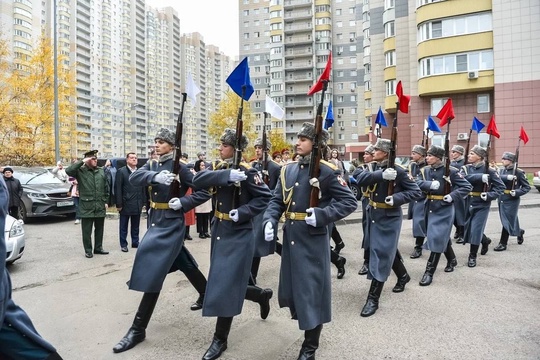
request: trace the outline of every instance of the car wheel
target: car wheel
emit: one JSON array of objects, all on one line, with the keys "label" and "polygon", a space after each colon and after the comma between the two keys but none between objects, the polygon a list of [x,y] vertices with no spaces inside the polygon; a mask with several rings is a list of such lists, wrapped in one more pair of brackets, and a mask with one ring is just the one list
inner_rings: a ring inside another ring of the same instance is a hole
[{"label": "car wheel", "polygon": [[21,203],[18,210],[19,219],[26,223],[27,221],[27,211],[25,206],[24,203]]},{"label": "car wheel", "polygon": [[351,184],[350,187],[353,194],[357,200],[360,200],[361,194],[361,192],[359,188],[356,184]]}]

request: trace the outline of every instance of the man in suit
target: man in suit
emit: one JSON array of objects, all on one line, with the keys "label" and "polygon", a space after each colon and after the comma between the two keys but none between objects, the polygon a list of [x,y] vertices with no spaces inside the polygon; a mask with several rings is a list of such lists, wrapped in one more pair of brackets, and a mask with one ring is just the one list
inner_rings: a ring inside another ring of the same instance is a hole
[{"label": "man in suit", "polygon": [[5,262],[7,255],[4,227],[8,211],[8,191],[4,181],[0,176],[0,230],[0,266],[0,359],[49,360],[55,360],[62,359],[57,352],[55,348],[41,337],[35,328],[31,320],[24,310],[15,304],[11,297],[12,293],[11,280]]},{"label": "man in suit", "polygon": [[139,244],[139,240],[140,218],[145,199],[144,190],[144,186],[137,186],[130,184],[129,179],[130,175],[137,170],[137,155],[131,152],[126,155],[126,165],[118,170],[116,174],[115,185],[115,199],[116,207],[120,215],[119,227],[120,247],[123,252],[128,252],[127,236],[129,223],[131,222],[131,227],[130,231],[131,237],[131,248],[137,248]]}]

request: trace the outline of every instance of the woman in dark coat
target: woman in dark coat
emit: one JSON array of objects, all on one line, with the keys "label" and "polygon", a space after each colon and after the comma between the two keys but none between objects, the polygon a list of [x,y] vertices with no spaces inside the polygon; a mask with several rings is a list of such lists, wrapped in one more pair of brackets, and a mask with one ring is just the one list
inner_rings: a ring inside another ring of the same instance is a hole
[{"label": "woman in dark coat", "polygon": [[8,202],[8,211],[11,216],[18,219],[19,208],[21,204],[21,198],[23,194],[23,189],[20,181],[13,176],[13,169],[10,167],[5,167],[2,171],[6,185],[8,190],[9,197]]}]

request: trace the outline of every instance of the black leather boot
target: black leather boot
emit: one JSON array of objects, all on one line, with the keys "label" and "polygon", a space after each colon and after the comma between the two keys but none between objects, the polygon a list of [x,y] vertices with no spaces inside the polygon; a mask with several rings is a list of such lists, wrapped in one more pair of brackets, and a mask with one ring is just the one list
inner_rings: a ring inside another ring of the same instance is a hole
[{"label": "black leather boot", "polygon": [[144,293],[144,294],[135,317],[132,325],[125,336],[113,348],[113,353],[118,353],[123,352],[132,348],[145,339],[145,330],[152,315],[159,296],[159,292],[157,293]]},{"label": "black leather boot", "polygon": [[477,263],[477,255],[479,246],[477,245],[471,245],[470,250],[470,252],[468,260],[468,267],[475,267]]},{"label": "black leather boot", "polygon": [[433,253],[432,251],[429,258],[426,266],[426,270],[420,282],[419,283],[420,286],[429,286],[432,282],[433,276],[436,270],[441,254],[442,253]]},{"label": "black leather boot", "polygon": [[494,248],[494,251],[501,252],[499,251],[503,251],[507,249],[507,243],[509,238],[509,234],[507,230],[503,227],[499,244]]},{"label": "black leather boot", "polygon": [[260,265],[261,257],[253,257],[251,267],[251,275],[248,281],[248,284],[251,285],[255,285],[257,284],[256,280],[257,278]]},{"label": "black leather boot", "polygon": [[344,277],[345,273],[345,267],[346,259],[343,257],[339,256],[339,254],[333,250],[331,250],[331,262],[336,266],[337,270],[337,277],[338,279],[342,279]]},{"label": "black leather boot", "polygon": [[273,291],[269,288],[265,289],[260,289],[262,288],[252,285],[248,285],[246,292],[245,299],[255,302],[259,303],[260,307],[260,315],[262,319],[266,319],[268,317],[270,309],[270,305],[269,301],[273,295]]},{"label": "black leather boot", "polygon": [[338,254],[339,254],[341,250],[345,247],[345,245],[341,236],[337,229],[336,225],[334,224],[332,228],[331,237],[335,244],[334,251]]},{"label": "black leather boot", "polygon": [[399,293],[404,291],[406,285],[411,279],[403,263],[401,254],[398,249],[392,266],[392,269],[398,278],[397,282],[391,292]]},{"label": "black leather boot", "polygon": [[524,236],[525,230],[521,229],[520,231],[520,235],[517,238],[517,242],[519,245],[523,244],[524,240]]},{"label": "black leather boot", "polygon": [[385,282],[380,282],[374,279],[373,279],[370,287],[367,300],[364,306],[361,311],[361,317],[368,317],[372,315],[377,311],[378,307],[379,299]]},{"label": "black leather boot", "polygon": [[489,249],[489,245],[492,242],[490,238],[488,238],[484,233],[482,236],[481,245],[482,245],[480,254],[483,255],[487,254],[487,253]]},{"label": "black leather boot", "polygon": [[[456,226],[456,233],[455,237],[457,245],[458,244],[464,244],[464,226]],[[456,236],[457,234],[457,238]]]},{"label": "black leather boot", "polygon": [[364,249],[364,262],[361,268],[358,273],[360,275],[365,275],[368,273],[369,269],[369,256],[370,256],[369,252],[369,248],[365,248],[367,249]]},{"label": "black leather boot", "polygon": [[233,317],[218,317],[216,324],[216,330],[214,334],[212,342],[210,346],[205,353],[202,358],[204,360],[213,360],[219,358],[223,352],[227,349],[227,341],[230,330],[232,323]]},{"label": "black leather boot", "polygon": [[190,310],[194,311],[202,309],[207,282],[206,278],[198,268],[194,268],[184,272],[188,280],[197,291],[199,295],[198,299],[191,305]]},{"label": "black leather boot", "polygon": [[409,257],[413,259],[418,258],[422,255],[422,248],[424,241],[424,237],[416,237],[414,250],[413,251]]},{"label": "black leather boot", "polygon": [[305,331],[305,339],[303,343],[297,360],[315,360],[315,351],[318,349],[320,336],[323,327],[322,323],[313,329]]},{"label": "black leather boot", "polygon": [[447,264],[444,270],[444,272],[453,272],[455,267],[457,266],[457,259],[452,247],[452,243],[450,238],[446,249],[444,253],[445,256],[447,260]]}]

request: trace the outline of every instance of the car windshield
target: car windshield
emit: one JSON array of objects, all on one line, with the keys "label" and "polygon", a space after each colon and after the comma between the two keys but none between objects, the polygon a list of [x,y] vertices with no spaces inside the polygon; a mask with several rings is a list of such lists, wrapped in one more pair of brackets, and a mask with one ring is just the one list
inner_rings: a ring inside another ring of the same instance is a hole
[{"label": "car windshield", "polygon": [[44,168],[28,168],[24,169],[17,169],[14,173],[14,177],[18,179],[23,185],[51,184],[63,184],[63,182],[53,175],[51,172]]}]

